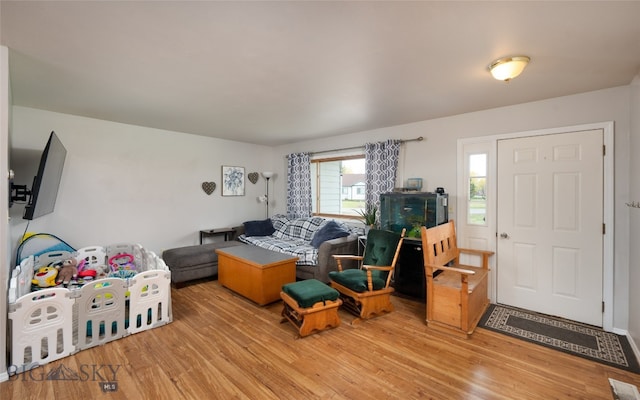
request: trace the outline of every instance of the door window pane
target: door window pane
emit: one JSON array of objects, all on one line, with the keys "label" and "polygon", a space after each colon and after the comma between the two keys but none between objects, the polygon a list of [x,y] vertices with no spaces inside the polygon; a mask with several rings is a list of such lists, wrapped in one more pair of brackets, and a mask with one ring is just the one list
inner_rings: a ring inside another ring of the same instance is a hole
[{"label": "door window pane", "polygon": [[474,154],[469,156],[469,186],[468,193],[467,222],[473,225],[486,225],[486,213],[487,209],[486,188],[487,154]]}]

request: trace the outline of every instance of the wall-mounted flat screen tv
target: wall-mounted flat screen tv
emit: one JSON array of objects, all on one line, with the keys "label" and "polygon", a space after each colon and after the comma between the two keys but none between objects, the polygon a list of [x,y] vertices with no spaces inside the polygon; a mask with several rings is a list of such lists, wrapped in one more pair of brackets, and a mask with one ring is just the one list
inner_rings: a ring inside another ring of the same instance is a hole
[{"label": "wall-mounted flat screen tv", "polygon": [[52,131],[41,157],[37,174],[34,178],[29,201],[25,209],[23,219],[31,220],[53,212],[55,207],[59,186],[66,157],[66,149],[55,133]]}]

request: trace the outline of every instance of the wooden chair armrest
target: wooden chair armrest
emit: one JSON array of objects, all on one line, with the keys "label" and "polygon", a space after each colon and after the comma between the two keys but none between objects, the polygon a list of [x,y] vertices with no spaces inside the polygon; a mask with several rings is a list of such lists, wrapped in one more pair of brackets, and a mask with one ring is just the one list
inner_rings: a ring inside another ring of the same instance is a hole
[{"label": "wooden chair armrest", "polygon": [[371,270],[376,270],[389,271],[394,268],[391,266],[380,266],[366,265],[362,265],[362,269]]},{"label": "wooden chair armrest", "polygon": [[457,249],[461,252],[459,253],[465,253],[467,254],[480,256],[482,259],[482,263],[481,267],[484,269],[488,270],[489,268],[489,263],[488,261],[490,256],[491,256],[495,253],[492,251],[479,250],[473,249],[463,248],[459,248]]},{"label": "wooden chair armrest", "polygon": [[496,254],[492,251],[480,250],[476,249],[460,248],[458,248],[459,251],[465,253],[469,254],[473,254],[483,256],[485,255],[490,256]]},{"label": "wooden chair armrest", "polygon": [[332,255],[336,262],[338,272],[339,271],[343,271],[342,264],[342,260],[356,260],[360,262],[362,261],[363,257],[364,256],[350,255]]},{"label": "wooden chair armrest", "polygon": [[458,273],[465,275],[475,275],[476,271],[461,268],[444,266],[431,264],[426,264],[425,266],[429,268],[442,270],[445,271],[450,271]]},{"label": "wooden chair armrest", "polygon": [[358,260],[362,260],[363,258],[363,256],[351,255],[332,255],[333,258],[337,260],[339,259]]}]

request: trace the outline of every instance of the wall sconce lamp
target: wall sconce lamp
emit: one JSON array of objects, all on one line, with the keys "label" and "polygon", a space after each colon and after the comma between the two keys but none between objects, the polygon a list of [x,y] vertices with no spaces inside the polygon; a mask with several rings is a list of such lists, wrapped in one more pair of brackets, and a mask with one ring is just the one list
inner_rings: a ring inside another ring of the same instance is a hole
[{"label": "wall sconce lamp", "polygon": [[494,60],[487,68],[495,79],[507,82],[521,74],[530,61],[530,57],[526,56],[511,56]]},{"label": "wall sconce lamp", "polygon": [[266,171],[261,173],[264,178],[265,178],[266,182],[266,192],[264,196],[262,196],[258,197],[258,201],[266,204],[266,216],[268,219],[269,213],[269,179],[275,176],[274,172]]}]

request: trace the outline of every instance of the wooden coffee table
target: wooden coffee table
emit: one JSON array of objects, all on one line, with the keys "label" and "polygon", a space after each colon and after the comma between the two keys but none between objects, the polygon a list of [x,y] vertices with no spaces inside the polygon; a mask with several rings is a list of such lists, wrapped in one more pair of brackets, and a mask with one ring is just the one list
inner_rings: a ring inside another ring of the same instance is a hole
[{"label": "wooden coffee table", "polygon": [[295,264],[298,258],[296,257],[250,245],[242,245],[218,249],[215,251],[218,255],[218,279],[221,285],[261,305],[268,304],[280,300],[280,293],[282,285],[296,281],[296,269]]}]

